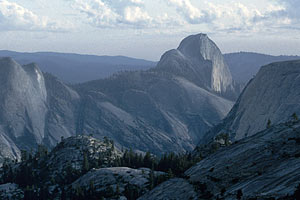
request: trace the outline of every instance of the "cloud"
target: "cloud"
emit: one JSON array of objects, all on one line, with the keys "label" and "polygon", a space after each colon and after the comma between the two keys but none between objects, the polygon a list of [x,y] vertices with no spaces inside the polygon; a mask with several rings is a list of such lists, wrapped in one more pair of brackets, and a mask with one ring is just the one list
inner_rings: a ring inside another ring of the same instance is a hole
[{"label": "cloud", "polygon": [[108,0],[76,0],[73,4],[73,8],[78,10],[82,13],[86,15],[88,20],[91,25],[98,27],[106,27],[127,26],[131,26],[144,27],[152,23],[153,19],[149,15],[143,8],[143,3],[139,0],[131,0],[127,1],[123,0],[116,0],[112,1]]},{"label": "cloud", "polygon": [[284,10],[286,15],[291,18],[294,19],[300,20],[299,18],[300,14],[299,12],[300,2],[299,0],[278,0],[279,4],[283,5],[285,9]]},{"label": "cloud", "polygon": [[87,17],[88,23],[93,26],[100,28],[113,28],[117,27],[122,28],[139,28],[139,29],[163,27],[168,26],[169,28],[175,26],[182,24],[182,21],[171,17],[166,13],[159,16],[154,17],[150,16],[146,9],[145,10],[145,5],[142,0],[84,0],[75,0],[72,5],[74,9],[78,10]]},{"label": "cloud", "polygon": [[222,4],[216,4],[208,2],[204,3],[201,9],[193,5],[190,0],[165,0],[169,6],[174,7],[179,15],[189,24],[205,24],[216,29],[225,29],[226,27],[229,29],[234,29],[238,30],[243,28],[244,29],[249,29],[253,24],[253,20],[256,16],[260,16],[263,14],[255,8],[250,8],[240,3]]},{"label": "cloud", "polygon": [[119,28],[142,29],[156,30],[167,29],[171,30],[180,29],[194,29],[199,25],[203,25],[198,27],[202,28],[206,31],[221,32],[253,33],[266,32],[272,32],[272,30],[283,28],[290,29],[292,28],[296,30],[294,25],[296,24],[296,28],[300,28],[297,24],[300,24],[300,15],[297,9],[300,7],[300,1],[296,0],[283,0],[269,1],[269,6],[262,8],[254,5],[241,3],[237,1],[218,3],[212,3],[212,1],[201,2],[195,5],[192,0],[156,0],[162,3],[162,7],[166,6],[165,12],[158,16],[154,16],[151,12],[156,13],[151,10],[147,10],[146,4],[141,0],[64,0],[72,3],[72,7],[84,15],[83,21],[94,27],[103,28]]},{"label": "cloud", "polygon": [[300,6],[300,1],[298,0],[277,0],[277,2],[281,8],[281,9],[274,12],[270,13],[270,16],[275,18],[288,19],[291,25],[292,24],[296,24],[300,29],[300,14],[299,10]]},{"label": "cloud", "polygon": [[250,33],[257,32],[271,31],[272,29],[289,28],[293,27],[292,24],[296,25],[300,23],[300,12],[297,10],[300,6],[300,0],[277,0],[277,4],[274,4],[274,1],[262,10],[255,7],[247,5],[237,2],[231,3],[217,4],[209,2],[204,2],[200,8],[192,4],[191,0],[165,0],[168,6],[175,8],[178,15],[180,17],[188,24],[195,25],[206,25],[211,30],[217,31]]},{"label": "cloud", "polygon": [[190,1],[191,0],[167,0],[167,4],[176,8],[176,10],[188,23],[193,24],[197,24],[206,23],[211,21],[215,19],[214,13],[212,13],[206,10],[201,10],[194,6]]},{"label": "cloud", "polygon": [[61,23],[57,22],[51,20],[46,17],[42,17],[37,15],[31,11],[21,6],[16,3],[10,2],[6,0],[0,0],[0,31],[20,31],[18,30],[25,31],[44,31],[59,32],[66,31],[66,24]]}]

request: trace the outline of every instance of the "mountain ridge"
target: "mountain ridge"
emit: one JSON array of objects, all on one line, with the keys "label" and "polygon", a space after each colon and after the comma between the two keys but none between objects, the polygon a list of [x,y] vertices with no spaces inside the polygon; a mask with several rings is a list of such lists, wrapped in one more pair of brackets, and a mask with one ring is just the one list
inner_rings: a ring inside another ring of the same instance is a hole
[{"label": "mountain ridge", "polygon": [[0,57],[10,57],[14,58],[17,62],[23,65],[27,65],[29,63],[37,63],[43,72],[48,72],[58,77],[62,80],[67,83],[78,83],[107,77],[117,72],[128,70],[132,71],[135,70],[145,70],[150,68],[156,65],[156,62],[149,61],[142,59],[137,59],[124,56],[106,56],[86,55],[70,53],[45,52],[25,53],[15,52],[13,51],[0,50]]},{"label": "mountain ridge", "polygon": [[[38,94],[28,93],[28,102],[35,102],[36,96],[41,96],[44,109],[41,115],[31,104],[24,104],[23,108],[24,112],[17,113],[21,119],[27,119],[21,121],[14,137],[9,134],[10,129],[6,126],[2,133],[20,148],[31,149],[42,143],[52,148],[61,138],[84,133],[91,134],[100,139],[106,136],[114,140],[117,147],[132,148],[137,151],[142,152],[150,151],[155,154],[161,155],[166,152],[185,152],[193,149],[206,131],[223,118],[232,107],[233,101],[219,91],[215,91],[211,86],[210,78],[206,79],[205,84],[200,84],[192,72],[180,74],[166,69],[178,67],[179,71],[184,71],[186,66],[193,70],[197,70],[199,76],[204,65],[212,70],[206,75],[211,78],[213,71],[213,62],[203,59],[193,64],[192,57],[185,57],[179,61],[185,65],[179,65],[168,62],[155,68],[146,71],[124,72],[116,74],[108,78],[69,86],[48,73],[42,74],[35,64],[21,66],[15,62],[13,66],[18,68],[30,82],[30,89],[39,91],[41,85],[43,89]],[[206,37],[206,47],[214,46],[210,56],[216,53],[222,64],[220,67],[228,68],[223,61],[221,53],[214,43]],[[11,78],[11,82],[20,83],[20,88],[24,87],[20,79]],[[19,93],[17,91],[10,96],[18,97]],[[15,98],[15,102],[22,102],[21,98]],[[37,127],[33,122],[38,122],[39,129],[31,127]],[[16,157],[11,153],[14,158],[20,158],[20,154]],[[190,50],[195,47],[187,45]],[[201,51],[196,56],[201,57]],[[21,139],[17,137],[27,135]],[[5,120],[0,123],[6,124]]]}]

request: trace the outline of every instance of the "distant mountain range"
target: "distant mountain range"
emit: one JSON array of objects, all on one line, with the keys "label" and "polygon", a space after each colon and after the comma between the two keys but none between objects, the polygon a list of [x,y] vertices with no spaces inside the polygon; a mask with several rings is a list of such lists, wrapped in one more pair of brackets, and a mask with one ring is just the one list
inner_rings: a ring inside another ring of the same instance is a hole
[{"label": "distant mountain range", "polygon": [[[240,86],[233,81],[228,67],[218,47],[204,33],[187,37],[182,41],[178,48],[165,53],[156,67],[143,71],[134,71],[118,73],[108,78],[72,85],[67,85],[49,73],[42,73],[37,64],[20,65],[11,58],[0,58],[1,92],[0,103],[0,148],[1,146],[0,157],[20,158],[20,150],[34,148],[41,143],[51,147],[61,140],[62,136],[66,138],[76,134],[91,134],[100,139],[106,136],[114,140],[117,146],[144,152],[149,151],[155,154],[162,154],[166,152],[180,152],[191,151],[203,136],[206,131],[226,116],[240,92]],[[75,58],[73,62],[80,61]]]},{"label": "distant mountain range", "polygon": [[43,72],[48,72],[56,76],[60,79],[67,83],[78,83],[107,77],[117,72],[121,71],[125,71],[146,70],[156,65],[156,62],[147,61],[142,59],[136,59],[123,56],[104,56],[84,55],[76,54],[60,53],[46,52],[28,53],[24,53],[9,51],[2,50],[0,53],[0,57],[11,57],[21,65],[25,65],[31,63],[36,63]]},{"label": "distant mountain range", "polygon": [[[95,80],[102,78],[106,78],[120,71],[124,71],[147,70],[156,66],[157,62],[150,61],[122,56],[104,56],[86,55],[63,53],[46,52],[28,53],[24,53],[2,50],[0,53],[0,57],[11,57],[23,66],[30,63],[36,63],[42,71],[50,73],[67,83],[80,83],[88,81]],[[247,52],[234,53],[224,54],[224,58],[232,75],[233,80],[239,83],[246,84],[259,70],[261,66],[269,64],[273,62],[293,60],[300,59],[300,56],[274,56],[263,54]]]},{"label": "distant mountain range", "polygon": [[248,52],[237,52],[239,53],[234,53],[224,54],[224,56],[225,60],[228,65],[234,80],[240,83],[242,83],[246,84],[249,80],[253,78],[262,66],[275,62],[294,60],[300,60],[300,56],[275,56],[263,54]]}]

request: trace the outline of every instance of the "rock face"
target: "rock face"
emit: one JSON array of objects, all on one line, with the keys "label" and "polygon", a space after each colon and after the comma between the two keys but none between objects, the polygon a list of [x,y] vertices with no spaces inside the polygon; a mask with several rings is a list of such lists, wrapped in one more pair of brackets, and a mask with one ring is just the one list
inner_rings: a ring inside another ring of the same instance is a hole
[{"label": "rock face", "polygon": [[[232,139],[237,140],[250,136],[266,128],[269,119],[272,124],[277,124],[281,122],[284,122],[290,119],[293,113],[300,115],[300,104],[299,100],[300,96],[300,61],[289,61],[283,62],[275,63],[262,67],[254,79],[250,81],[228,115],[221,124],[213,128],[205,137],[210,138],[222,132],[230,135]],[[206,138],[203,142],[207,141]]]},{"label": "rock face", "polygon": [[52,147],[56,145],[60,141],[62,137],[66,138],[76,134],[77,121],[78,117],[78,108],[80,104],[81,99],[77,92],[59,80],[55,77],[47,73],[44,74],[45,80],[45,85],[47,89],[47,101],[48,109],[46,121],[46,125],[44,142],[47,146]]},{"label": "rock face", "polygon": [[13,159],[20,158],[20,149],[25,149],[36,148],[37,144],[45,143],[49,146],[53,146],[60,140],[61,136],[67,137],[75,133],[74,132],[76,121],[74,116],[75,112],[74,108],[79,97],[77,93],[64,84],[48,75],[46,78],[36,65],[32,64],[21,66],[10,58],[0,58],[0,106],[1,110],[0,115],[0,145],[1,149],[0,154],[0,164],[2,158],[7,157]]},{"label": "rock face", "polygon": [[[244,199],[256,198],[260,199],[275,198],[289,199],[285,196],[294,194],[297,185],[299,184],[300,157],[300,122],[289,122],[277,125],[235,143],[228,147],[223,148],[207,157],[185,172],[187,180],[178,180],[174,179],[166,182],[144,195],[139,199],[180,199],[176,194],[192,194],[194,191],[199,199],[215,199],[219,198],[230,199],[235,199],[239,190],[241,190]],[[180,183],[183,187],[177,187]],[[193,196],[191,199],[198,199]],[[194,189],[190,189],[187,193],[189,187]],[[194,187],[188,186],[193,185]]]},{"label": "rock face", "polygon": [[36,65],[27,65],[22,67],[10,58],[0,59],[0,88],[1,95],[0,96],[0,128],[1,142],[5,147],[2,156],[12,157],[19,157],[19,151],[16,145],[21,148],[29,147],[34,145],[34,142],[41,143],[45,136],[44,132],[46,119],[47,107],[46,103],[47,95],[43,75]]},{"label": "rock face", "polygon": [[67,85],[51,75],[41,73],[35,64],[21,66],[9,58],[1,59],[0,65],[1,75],[0,120],[0,137],[1,157],[20,158],[20,149],[33,149],[39,144],[44,144],[49,147],[55,146],[60,140],[62,136],[66,138],[76,134],[92,134],[97,138],[101,139],[106,136],[114,140],[117,147],[131,148],[135,150],[144,152],[149,151],[155,154],[161,154],[165,152],[181,152],[193,150],[206,131],[226,116],[233,104],[232,100],[236,94],[233,81],[219,49],[206,35],[202,34],[188,37],[182,41],[177,50],[172,50],[163,55],[157,67],[146,71],[126,72],[120,73],[108,78],[76,85]]},{"label": "rock face", "polygon": [[[297,115],[300,110],[299,104],[300,64],[299,60],[286,62],[275,63],[262,67],[254,79],[250,81],[245,89],[228,115],[221,124],[217,125],[206,134],[202,141],[202,143],[196,151],[197,155],[200,154],[203,159],[185,172],[186,180],[169,180],[143,196],[139,199],[177,199],[177,193],[186,193],[186,188],[192,185],[196,196],[190,199],[235,199],[238,195],[242,195],[244,199],[258,198],[259,199],[277,198],[288,199],[295,199],[295,194],[296,188],[299,184],[300,148],[299,144],[300,138],[300,123]],[[220,144],[218,146],[208,145],[212,140]],[[178,184],[186,185],[181,190],[178,186]],[[237,140],[232,144],[228,139]],[[272,123],[267,126],[268,118]],[[210,150],[208,147],[215,148]]]},{"label": "rock face", "polygon": [[[90,186],[90,181],[96,177],[94,188],[101,190],[109,185],[105,184],[116,185],[120,182],[120,191],[123,192],[126,185],[131,184],[138,187],[146,193],[148,185],[148,180],[150,169],[144,169],[136,170],[128,168],[117,168],[112,167],[117,159],[119,162],[123,153],[113,146],[113,142],[107,139],[101,141],[90,136],[73,136],[62,140],[58,145],[49,152],[41,145],[37,152],[18,163],[6,161],[4,168],[0,168],[0,181],[5,184],[0,185],[0,199],[11,200],[28,198],[28,196],[34,199],[41,199],[43,194],[47,194],[47,198],[52,199],[60,199],[62,193],[61,188],[67,189],[65,190],[70,193],[73,185],[75,190],[78,186],[84,189],[86,185]],[[27,185],[34,184],[35,192],[31,192],[31,197],[28,192],[32,190]],[[154,175],[158,175],[163,174],[160,172],[155,172]],[[9,182],[14,180],[14,184]],[[14,177],[12,180],[8,177]],[[17,178],[21,176],[23,178]]]},{"label": "rock face", "polygon": [[207,130],[224,117],[232,106],[232,101],[237,93],[227,66],[218,47],[204,34],[190,36],[183,40],[177,50],[172,50],[164,54],[156,67],[145,72],[129,72],[118,74],[106,79],[85,83],[75,87],[79,94],[85,97],[81,107],[82,118],[79,125],[79,132],[88,132],[98,136],[108,135],[119,144],[126,147],[130,146],[140,151],[149,150],[156,154],[168,151],[179,152],[193,149],[195,142],[199,141]]},{"label": "rock face", "polygon": [[11,183],[6,183],[8,184],[4,184],[0,185],[0,198],[3,200],[10,200],[23,199],[24,197],[24,193],[18,186],[18,185]]},{"label": "rock face", "polygon": [[[126,167],[112,167],[110,168],[106,168],[96,169],[92,170],[86,174],[75,181],[71,186],[75,189],[78,187],[89,189],[91,181],[94,185],[95,191],[99,194],[103,194],[103,196],[109,195],[109,190],[115,191],[119,190],[118,192],[121,199],[128,199],[124,196],[128,196],[129,190],[133,191],[135,190],[139,195],[139,196],[149,191],[149,179],[150,169],[146,168],[137,169],[133,169]],[[158,176],[165,174],[162,172],[154,172],[154,176]]]},{"label": "rock face", "polygon": [[232,102],[214,94],[181,77],[174,76],[171,74],[162,74],[155,72],[131,72],[118,75],[109,79],[91,82],[82,85],[77,89],[81,95],[86,97],[81,108],[82,117],[78,132],[85,132],[92,133],[97,137],[108,136],[116,141],[116,143],[122,146],[129,147],[142,151],[148,150],[156,154],[169,151],[177,152],[194,149],[195,142],[200,140],[203,133],[225,116],[233,104]]},{"label": "rock face", "polygon": [[[52,169],[48,173],[50,177],[48,180],[52,180],[50,179],[53,178],[57,181],[64,179],[64,171],[71,165],[72,169],[80,171],[82,168],[84,160],[84,153],[87,160],[90,164],[94,164],[96,161],[99,167],[107,167],[111,166],[114,161],[122,156],[121,151],[115,147],[113,145],[110,141],[100,141],[90,136],[72,136],[60,142],[51,152],[48,157],[46,161],[47,170]],[[102,162],[97,162],[100,160]]]},{"label": "rock face", "polygon": [[169,51],[163,55],[160,62],[158,63],[157,68],[164,71],[171,72],[177,75],[181,76],[203,88],[207,89],[233,99],[237,97],[238,93],[235,88],[235,84],[232,79],[231,74],[227,65],[224,60],[223,56],[221,52],[214,42],[210,40],[206,34],[200,34],[196,35],[192,35],[186,38],[182,41],[177,49]]},{"label": "rock face", "polygon": [[168,180],[156,187],[152,190],[141,197],[137,200],[150,200],[154,199],[157,200],[178,199],[184,199],[195,200],[199,199],[193,185],[188,182],[187,180],[180,178],[174,178],[169,180]]}]

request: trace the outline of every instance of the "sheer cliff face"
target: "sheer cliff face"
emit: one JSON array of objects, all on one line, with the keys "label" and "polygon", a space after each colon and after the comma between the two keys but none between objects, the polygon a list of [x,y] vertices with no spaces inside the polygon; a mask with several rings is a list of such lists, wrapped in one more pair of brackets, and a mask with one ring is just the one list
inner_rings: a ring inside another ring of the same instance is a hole
[{"label": "sheer cliff face", "polygon": [[45,119],[46,111],[47,113],[46,100],[47,96],[43,76],[39,69],[34,65],[21,66],[9,58],[0,59],[0,66],[1,76],[0,80],[1,94],[0,100],[1,112],[1,130],[5,129],[8,134],[16,139],[23,137],[27,137],[26,133],[34,132],[34,138],[40,143],[44,135]]},{"label": "sheer cliff face", "polygon": [[0,133],[2,138],[5,138],[3,143],[7,146],[11,146],[11,154],[19,154],[14,149],[14,145],[10,145],[13,141],[21,144],[30,144],[34,141],[41,143],[44,136],[45,120],[47,110],[46,101],[47,96],[43,76],[39,69],[34,65],[21,66],[10,58],[0,59],[0,89],[1,93],[0,98],[0,105],[1,109],[0,116]]},{"label": "sheer cliff face", "polygon": [[[74,133],[74,129],[75,125],[71,126],[71,124],[75,124],[72,112],[68,112],[71,106],[66,103],[66,98],[60,98],[60,96],[55,93],[55,99],[61,100],[54,105],[53,93],[49,92],[57,90],[53,86],[57,85],[57,81],[48,82],[48,87],[46,90],[46,82],[43,74],[35,64],[31,64],[23,66],[20,65],[10,58],[0,58],[0,64],[0,136],[0,164],[1,162],[1,157],[18,158],[20,157],[20,149],[26,149],[35,148],[37,144],[45,143],[49,145],[54,145],[60,140],[61,136],[71,136],[70,132]],[[58,91],[66,97],[71,92],[66,89]],[[53,115],[53,109],[56,109],[56,113]],[[67,121],[70,117],[72,118],[71,122]],[[71,132],[69,129],[71,127]]]},{"label": "sheer cliff face", "polygon": [[236,97],[237,93],[235,90],[234,85],[231,74],[227,65],[224,60],[223,56],[221,52],[214,42],[209,39],[207,35],[203,34],[196,35],[192,35],[184,39],[176,50],[172,50],[164,54],[161,59],[157,66],[158,70],[169,71],[173,71],[174,74],[182,76],[196,83],[200,86],[222,95],[233,98]]},{"label": "sheer cliff face", "polygon": [[256,76],[248,84],[232,109],[228,115],[220,125],[211,131],[215,134],[222,132],[229,132],[234,139],[238,140],[251,135],[266,128],[269,119],[271,124],[275,124],[286,121],[291,118],[292,113],[296,113],[299,117],[300,113],[300,61],[288,61],[286,62],[279,62],[264,66],[260,70]]}]

